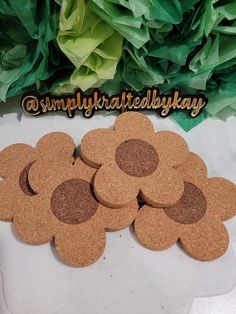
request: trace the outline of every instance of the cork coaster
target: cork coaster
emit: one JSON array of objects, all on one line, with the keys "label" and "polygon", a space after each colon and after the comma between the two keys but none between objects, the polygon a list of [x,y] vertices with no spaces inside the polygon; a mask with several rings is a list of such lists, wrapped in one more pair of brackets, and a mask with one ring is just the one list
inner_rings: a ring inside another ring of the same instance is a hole
[{"label": "cork coaster", "polygon": [[190,153],[188,159],[181,165],[176,168],[184,174],[184,192],[180,200],[173,206],[166,208],[155,208],[145,205],[139,212],[135,220],[135,233],[139,241],[147,248],[158,251],[167,249],[179,240],[182,247],[189,255],[198,260],[207,261],[213,260],[223,255],[226,251],[228,247],[229,241],[228,233],[222,221],[232,218],[236,213],[236,186],[231,182],[222,178],[207,178],[207,170],[203,161],[196,154]]},{"label": "cork coaster", "polygon": [[40,139],[35,148],[25,144],[16,144],[8,146],[0,152],[0,176],[4,178],[0,183],[0,197],[1,201],[0,206],[0,220],[12,221],[14,214],[17,209],[16,200],[23,203],[31,197],[35,195],[35,191],[30,187],[28,180],[28,174],[32,166],[36,160],[45,158],[45,156],[50,156],[50,158],[63,158],[72,160],[75,149],[74,143],[71,137],[63,133],[58,132],[54,132],[46,135]]},{"label": "cork coaster", "polygon": [[185,160],[188,154],[188,148],[186,142],[178,135],[172,132],[164,131],[155,133],[154,128],[151,122],[145,115],[135,112],[128,112],[120,115],[116,120],[113,130],[103,129],[99,129],[92,131],[85,135],[81,142],[81,155],[85,162],[93,167],[99,168],[94,181],[94,187],[95,193],[100,202],[110,207],[119,208],[127,204],[133,199],[139,195],[145,202],[153,206],[170,206],[176,203],[182,196],[184,189],[184,182],[181,173],[174,168]]},{"label": "cork coaster", "polygon": [[105,246],[105,230],[118,230],[127,227],[133,222],[138,210],[138,203],[135,198],[127,205],[119,209],[109,208],[99,203],[94,194],[93,187],[93,180],[96,169],[90,167],[78,159],[73,164],[61,159],[60,163],[52,162],[50,167],[43,167],[41,160],[35,162],[30,169],[28,177],[30,185],[38,194],[26,201],[21,201],[18,209],[14,217],[13,225],[16,232],[22,239],[28,243],[35,244],[41,244],[54,240],[56,249],[58,255],[66,264],[77,267],[87,266],[95,262],[103,253]]}]

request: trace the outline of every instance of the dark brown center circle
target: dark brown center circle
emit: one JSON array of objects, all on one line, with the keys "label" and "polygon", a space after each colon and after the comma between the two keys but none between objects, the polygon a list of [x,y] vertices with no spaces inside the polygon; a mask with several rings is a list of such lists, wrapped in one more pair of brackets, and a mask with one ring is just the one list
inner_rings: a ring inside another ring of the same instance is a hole
[{"label": "dark brown center circle", "polygon": [[32,162],[26,166],[22,171],[20,174],[19,181],[19,185],[21,189],[26,195],[31,196],[35,195],[35,193],[32,189],[29,183],[28,178],[29,171],[32,166],[34,162]]},{"label": "dark brown center circle", "polygon": [[93,195],[93,189],[91,185],[87,181],[78,179],[71,179],[60,184],[54,191],[51,198],[51,208],[54,215],[61,221],[67,224],[79,224],[84,222],[90,219],[95,213],[98,207],[98,203]]},{"label": "dark brown center circle", "polygon": [[159,158],[157,153],[153,146],[146,142],[142,140],[138,139],[129,139],[120,144],[116,150],[115,156],[116,162],[120,169],[127,174],[131,176],[138,177],[143,177],[151,175],[157,168],[159,163]]},{"label": "dark brown center circle", "polygon": [[184,192],[182,197],[177,204],[171,207],[167,208],[164,209],[166,214],[173,220],[179,223],[184,224],[192,224],[198,222],[205,214],[207,207],[207,202],[205,197],[201,190],[197,187],[191,183],[185,182],[185,187]]}]

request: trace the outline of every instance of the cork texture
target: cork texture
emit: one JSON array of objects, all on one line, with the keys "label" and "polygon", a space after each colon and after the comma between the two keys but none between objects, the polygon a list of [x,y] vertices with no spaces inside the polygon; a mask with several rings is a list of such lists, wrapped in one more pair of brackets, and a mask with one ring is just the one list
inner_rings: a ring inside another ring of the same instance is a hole
[{"label": "cork texture", "polygon": [[53,213],[58,219],[67,224],[77,224],[85,222],[91,218],[95,214],[97,210],[99,205],[97,201],[94,196],[92,185],[88,182],[84,180],[78,179],[72,179],[63,182],[56,188],[52,194],[51,201],[51,208]]},{"label": "cork texture", "polygon": [[11,221],[17,208],[17,203],[25,202],[36,194],[29,184],[28,179],[29,171],[35,161],[39,159],[48,158],[60,158],[71,159],[75,150],[75,146],[71,137],[61,132],[53,132],[42,137],[37,144],[35,148],[25,144],[14,144],[7,147],[0,152],[0,176],[4,178],[0,183],[0,196],[1,200],[0,205],[0,219],[2,220]]},{"label": "cork texture", "polygon": [[148,204],[154,206],[172,206],[180,199],[184,191],[184,183],[181,172],[174,169],[188,157],[188,148],[186,142],[178,135],[172,132],[164,131],[155,133],[154,128],[150,120],[145,115],[135,112],[128,112],[122,114],[116,119],[113,130],[100,129],[94,130],[85,135],[82,140],[80,150],[82,158],[91,166],[98,168],[94,181],[94,190],[97,197],[100,202],[109,207],[118,208],[124,206],[139,195]]},{"label": "cork texture", "polygon": [[[148,143],[144,141],[135,139],[130,139],[120,144],[116,150],[115,156],[116,162],[119,168],[125,173],[131,176],[136,177],[145,177],[150,175],[157,169],[159,162],[158,154],[154,148]],[[134,156],[138,157],[135,159],[132,157]],[[137,153],[138,150],[138,155]]]},{"label": "cork texture", "polygon": [[236,186],[228,180],[221,178],[207,178],[207,169],[202,159],[192,152],[186,160],[177,169],[182,172],[184,178],[185,186],[184,192],[181,198],[174,206],[170,207],[154,208],[150,206],[144,205],[139,212],[134,223],[136,235],[141,244],[150,249],[158,251],[167,249],[178,241],[184,250],[191,256],[196,259],[204,261],[211,261],[223,255],[227,250],[229,243],[229,238],[227,230],[222,221],[233,217],[236,213]]},{"label": "cork texture", "polygon": [[[29,201],[21,202],[13,220],[14,229],[21,239],[28,243],[35,244],[45,243],[54,240],[57,254],[66,264],[77,267],[82,267],[87,266],[97,261],[104,251],[105,245],[105,230],[117,230],[129,226],[135,219],[138,209],[138,202],[135,198],[127,205],[119,209],[109,208],[103,205],[97,200],[93,191],[93,182],[94,176],[97,170],[87,165],[82,161],[78,159],[73,164],[65,160],[56,161],[50,163],[50,167],[44,167],[44,171],[41,170],[45,164],[45,160],[39,160],[34,163],[29,171],[29,183],[37,189],[37,195]],[[40,176],[36,174],[40,171]]]},{"label": "cork texture", "polygon": [[66,264],[76,267],[84,267],[94,263],[102,256],[106,243],[106,231],[116,231],[129,226],[134,222],[135,234],[142,245],[155,251],[166,250],[178,241],[186,253],[196,259],[204,261],[214,260],[225,253],[229,244],[229,236],[223,222],[236,215],[236,186],[228,180],[216,177],[208,178],[206,165],[199,156],[189,151],[187,144],[179,135],[168,131],[155,132],[153,125],[146,115],[135,112],[125,112],[117,118],[112,129],[96,129],[83,136],[80,149],[82,159],[77,158],[75,145],[71,137],[64,133],[56,132],[50,133],[41,138],[34,148],[25,144],[16,144],[8,146],[0,152],[0,175],[3,179],[0,183],[0,220],[13,221],[14,231],[24,241],[31,244],[41,244],[54,241],[57,254]]},{"label": "cork texture", "polygon": [[35,194],[30,185],[28,179],[28,174],[31,167],[34,162],[30,162],[21,172],[19,178],[19,185],[21,189],[26,195],[31,196],[35,195]]},{"label": "cork texture", "polygon": [[205,215],[207,207],[207,202],[205,197],[201,190],[197,187],[191,183],[185,181],[185,187],[184,192],[180,200],[173,206],[164,209],[165,213],[173,220],[179,223],[184,224],[192,224],[197,222]]}]

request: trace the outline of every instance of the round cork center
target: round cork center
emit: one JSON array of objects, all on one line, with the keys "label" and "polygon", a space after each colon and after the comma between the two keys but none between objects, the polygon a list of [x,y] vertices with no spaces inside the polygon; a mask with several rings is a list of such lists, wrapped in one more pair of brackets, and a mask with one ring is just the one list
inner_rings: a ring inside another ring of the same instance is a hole
[{"label": "round cork center", "polygon": [[34,162],[32,162],[26,166],[22,171],[20,174],[19,181],[19,185],[21,189],[26,195],[31,196],[35,195],[35,193],[32,189],[29,183],[28,178],[29,171],[32,166]]},{"label": "round cork center", "polygon": [[164,209],[166,214],[173,220],[179,223],[184,224],[192,224],[198,222],[205,214],[207,207],[207,202],[205,197],[201,190],[197,187],[191,183],[185,182],[185,187],[184,192],[182,197],[177,204],[171,207],[167,208]]},{"label": "round cork center", "polygon": [[98,203],[95,199],[93,195],[93,190],[91,185],[87,181],[78,179],[71,179],[60,184],[54,191],[51,198],[51,208],[54,215],[61,221],[67,224],[79,224],[85,222],[91,218],[95,213],[98,207]]},{"label": "round cork center", "polygon": [[116,150],[115,156],[116,162],[120,169],[127,174],[131,176],[138,177],[143,177],[151,175],[157,168],[159,163],[159,158],[157,153],[153,146],[146,142],[142,140],[138,139],[129,139],[120,144]]}]

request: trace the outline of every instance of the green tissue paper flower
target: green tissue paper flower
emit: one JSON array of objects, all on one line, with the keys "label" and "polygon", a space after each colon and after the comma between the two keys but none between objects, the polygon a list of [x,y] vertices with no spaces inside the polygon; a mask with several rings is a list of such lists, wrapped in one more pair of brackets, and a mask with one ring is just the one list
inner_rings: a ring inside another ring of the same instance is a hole
[{"label": "green tissue paper flower", "polygon": [[183,13],[189,9],[197,0],[184,1],[174,0],[162,1],[164,0],[91,0],[90,7],[97,14],[105,21],[108,23],[130,42],[137,49],[141,48],[145,43],[149,42],[151,37],[150,34],[151,29],[158,29],[163,28],[163,30],[168,31],[168,29],[172,28],[172,24],[177,24],[181,22],[183,18]]},{"label": "green tissue paper flower", "polygon": [[[133,19],[141,19],[142,27],[148,29],[149,37],[142,37],[143,41],[138,44],[133,39],[122,33],[126,39],[121,60],[114,81],[104,84],[103,89],[116,91],[121,88],[130,87],[139,90],[151,85],[158,85],[162,92],[166,92],[175,87],[181,88],[182,92],[191,93],[204,92],[209,99],[209,103],[202,115],[196,119],[191,119],[185,114],[177,113],[172,116],[185,130],[189,130],[210,115],[218,115],[222,117],[225,112],[235,112],[236,108],[235,86],[236,68],[236,0],[224,0],[186,1],[172,0],[167,2],[151,0],[139,0],[140,5],[137,13],[131,4],[135,1],[103,0],[92,0],[97,6],[102,3],[111,3],[113,8],[125,15],[129,16]],[[122,34],[121,30],[114,22],[114,11],[103,6],[103,13],[98,13],[106,20],[110,19],[110,23]]]},{"label": "green tissue paper flower", "polygon": [[[47,80],[57,72],[68,67],[65,61],[61,62],[63,58],[59,52],[54,39],[56,35],[57,13],[59,6],[55,3],[49,0],[36,1],[34,0],[26,0],[22,1],[14,0],[2,0],[0,7],[0,95],[0,99],[5,101],[6,97],[17,95],[21,93],[26,88],[36,86],[42,90],[44,86],[48,88],[49,84]],[[63,64],[63,66],[58,65]]]},{"label": "green tissue paper flower", "polygon": [[79,87],[84,91],[92,87],[99,87],[106,81],[113,78],[122,53],[123,37],[97,15],[90,10],[89,5],[89,1],[79,0],[63,0],[60,15],[59,31],[57,38],[58,43],[61,49],[68,58],[73,64],[75,69],[71,76],[65,81],[60,82],[55,88],[56,91],[68,91],[66,92],[72,91],[75,87]]}]

